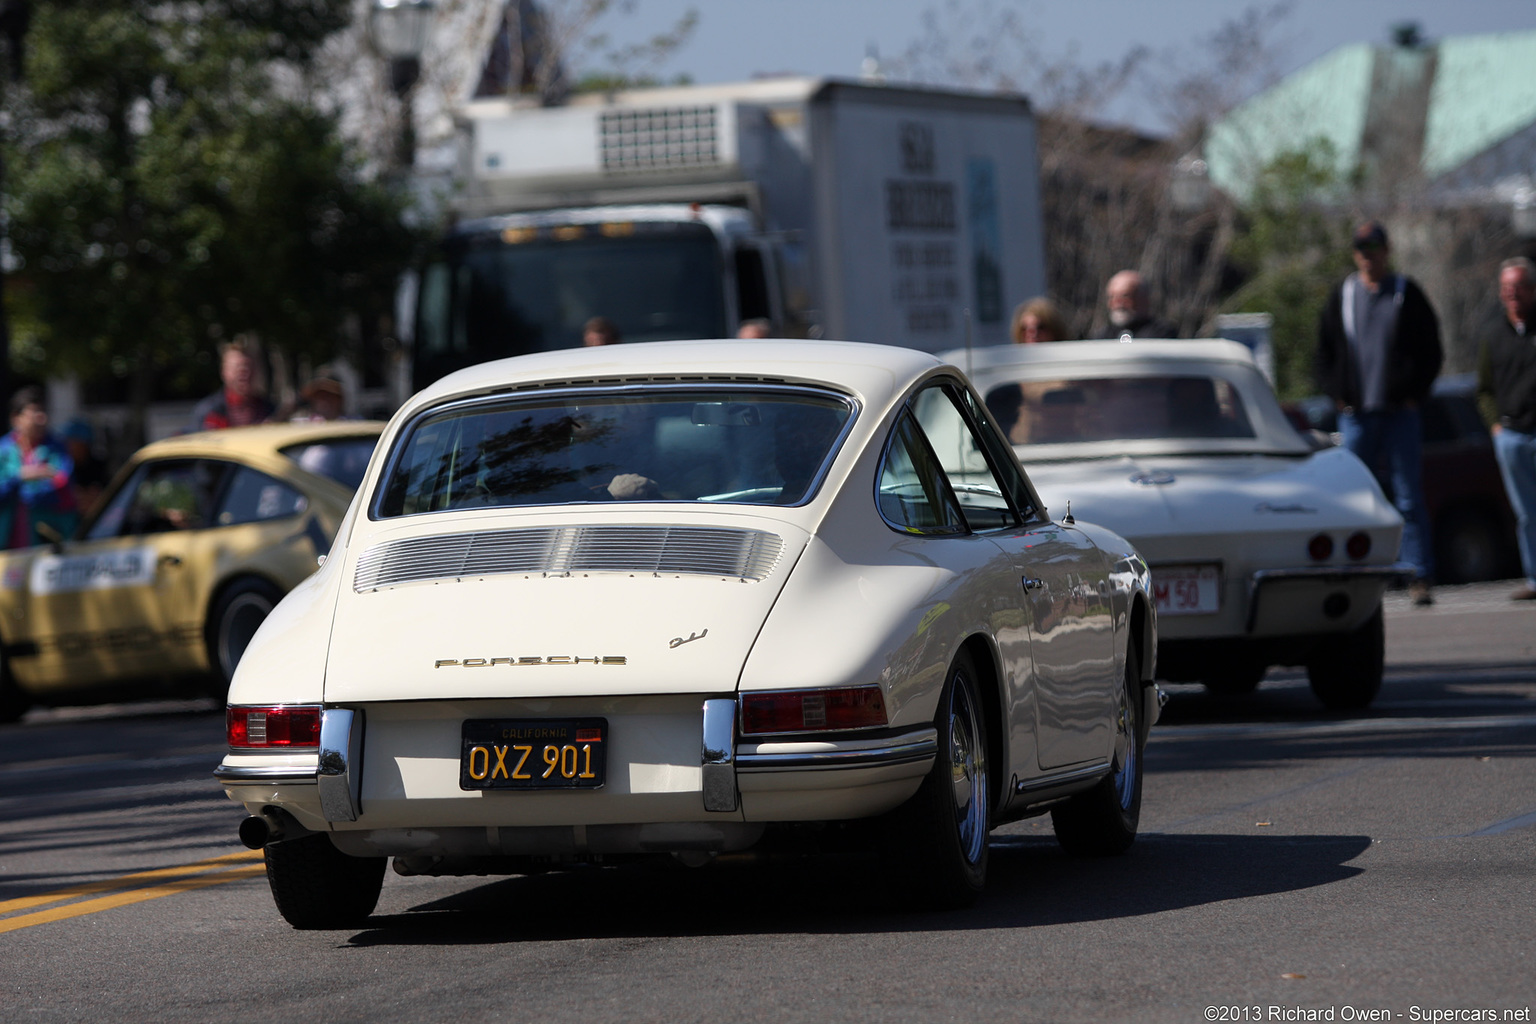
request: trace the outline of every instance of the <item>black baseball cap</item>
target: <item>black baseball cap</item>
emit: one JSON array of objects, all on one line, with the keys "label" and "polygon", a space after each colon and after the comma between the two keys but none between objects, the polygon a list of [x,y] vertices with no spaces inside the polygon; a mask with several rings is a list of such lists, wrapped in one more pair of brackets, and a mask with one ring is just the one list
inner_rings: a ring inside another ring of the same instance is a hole
[{"label": "black baseball cap", "polygon": [[1369,221],[1358,226],[1355,230],[1353,236],[1353,247],[1358,250],[1380,247],[1385,248],[1388,244],[1387,234],[1384,228],[1379,222]]}]

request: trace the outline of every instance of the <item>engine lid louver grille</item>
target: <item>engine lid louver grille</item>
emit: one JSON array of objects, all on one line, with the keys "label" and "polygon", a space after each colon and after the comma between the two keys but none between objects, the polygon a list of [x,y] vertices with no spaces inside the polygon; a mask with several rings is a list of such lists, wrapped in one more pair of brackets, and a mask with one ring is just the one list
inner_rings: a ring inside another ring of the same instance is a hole
[{"label": "engine lid louver grille", "polygon": [[395,541],[371,547],[358,560],[353,587],[358,592],[411,582],[506,574],[564,574],[602,572],[710,575],[760,582],[774,570],[784,544],[776,534],[743,529],[663,526],[574,526],[489,531]]}]

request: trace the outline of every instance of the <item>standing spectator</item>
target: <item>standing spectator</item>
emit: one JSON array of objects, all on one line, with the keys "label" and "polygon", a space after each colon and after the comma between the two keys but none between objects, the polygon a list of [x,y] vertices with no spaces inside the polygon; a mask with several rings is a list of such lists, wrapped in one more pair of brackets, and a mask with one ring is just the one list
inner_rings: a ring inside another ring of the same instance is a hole
[{"label": "standing spectator", "polygon": [[1517,516],[1517,538],[1526,583],[1510,596],[1515,600],[1536,600],[1536,263],[1523,257],[1507,260],[1500,266],[1499,297],[1505,313],[1505,322],[1480,348],[1478,392],[1485,418],[1490,419],[1495,451],[1510,502]]},{"label": "standing spectator", "polygon": [[1014,311],[1011,319],[1010,334],[1015,344],[1026,344],[1069,340],[1070,334],[1065,322],[1054,303],[1043,297],[1037,297],[1019,305]]},{"label": "standing spectator", "polygon": [[73,464],[72,479],[78,507],[82,512],[90,510],[110,479],[105,461],[95,454],[93,428],[85,419],[74,419],[64,427],[63,440]]},{"label": "standing spectator", "polygon": [[259,387],[254,355],[241,338],[221,346],[220,374],[223,385],[220,390],[202,400],[194,409],[189,425],[191,432],[264,423],[272,417],[275,408]]},{"label": "standing spectator", "polygon": [[340,381],[322,373],[310,380],[300,392],[306,406],[301,408],[291,417],[291,421],[300,423],[334,421],[349,418],[344,415],[345,402],[343,385]]},{"label": "standing spectator", "polygon": [[613,321],[601,316],[596,316],[585,322],[583,334],[583,347],[597,347],[622,343],[622,338],[619,329]]},{"label": "standing spectator", "polygon": [[1357,270],[1332,292],[1319,321],[1316,367],[1320,388],[1335,401],[1345,445],[1372,469],[1404,519],[1400,559],[1414,568],[1409,594],[1416,605],[1432,605],[1433,554],[1432,540],[1422,484],[1420,404],[1425,400],[1444,360],[1437,316],[1421,288],[1411,279],[1388,269],[1390,251],[1384,226],[1371,220],[1358,226],[1353,237],[1353,256]]},{"label": "standing spectator", "polygon": [[39,532],[39,526],[45,524],[64,536],[70,536],[78,521],[78,507],[71,481],[73,463],[64,444],[47,431],[47,418],[42,391],[36,387],[26,387],[15,393],[10,404],[12,430],[0,442],[0,536],[8,548],[22,548],[47,543],[50,539]]},{"label": "standing spectator", "polygon": [[1098,337],[1102,339],[1135,338],[1177,338],[1177,326],[1152,314],[1149,289],[1141,275],[1134,270],[1122,270],[1111,277],[1106,287],[1106,301],[1110,323],[1109,327]]}]

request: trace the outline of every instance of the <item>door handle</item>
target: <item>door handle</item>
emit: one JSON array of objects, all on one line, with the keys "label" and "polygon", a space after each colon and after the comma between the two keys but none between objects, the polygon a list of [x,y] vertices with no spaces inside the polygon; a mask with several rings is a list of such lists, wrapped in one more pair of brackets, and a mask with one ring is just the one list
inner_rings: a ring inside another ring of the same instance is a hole
[{"label": "door handle", "polygon": [[1026,576],[1022,578],[1022,584],[1023,588],[1026,592],[1043,588],[1045,584],[1043,580]]},{"label": "door handle", "polygon": [[178,556],[171,554],[164,554],[158,560],[160,565],[167,568],[176,567],[182,564],[182,559]]}]

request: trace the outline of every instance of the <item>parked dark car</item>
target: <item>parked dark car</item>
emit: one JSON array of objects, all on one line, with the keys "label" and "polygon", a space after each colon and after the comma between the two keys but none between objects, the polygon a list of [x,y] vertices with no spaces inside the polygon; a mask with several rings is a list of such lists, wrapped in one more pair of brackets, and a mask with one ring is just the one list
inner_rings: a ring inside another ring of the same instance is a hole
[{"label": "parked dark car", "polygon": [[[1434,537],[1438,583],[1460,583],[1517,577],[1521,573],[1515,530],[1515,517],[1509,505],[1488,431],[1477,409],[1473,375],[1446,376],[1436,382],[1431,397],[1422,408],[1424,487]],[[1333,401],[1325,396],[1313,396],[1284,405],[1293,424],[1319,444],[1341,443]]]}]

